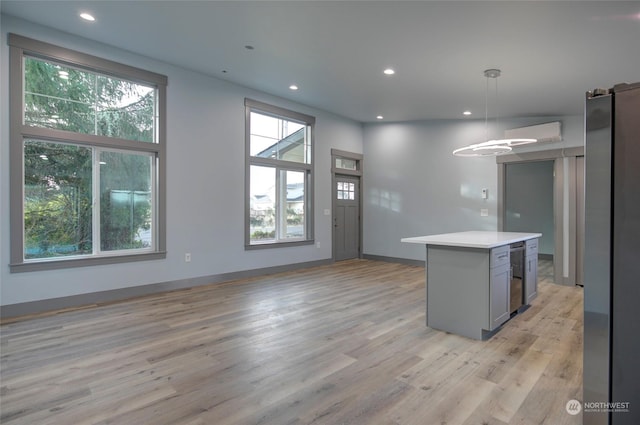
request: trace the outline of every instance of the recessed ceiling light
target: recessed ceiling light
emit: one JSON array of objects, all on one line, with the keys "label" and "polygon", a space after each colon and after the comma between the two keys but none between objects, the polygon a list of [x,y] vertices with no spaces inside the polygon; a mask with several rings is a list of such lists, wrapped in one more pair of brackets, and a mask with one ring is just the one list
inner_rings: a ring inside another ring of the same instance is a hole
[{"label": "recessed ceiling light", "polygon": [[385,118],[381,115],[379,115],[375,118],[379,120],[381,120]]},{"label": "recessed ceiling light", "polygon": [[297,85],[293,84],[289,86],[289,89],[295,91],[296,89],[297,91],[299,87]]},{"label": "recessed ceiling light", "polygon": [[383,71],[383,73],[386,75],[393,75],[395,74],[395,70],[391,68],[388,68]]},{"label": "recessed ceiling light", "polygon": [[83,19],[87,21],[91,21],[91,22],[95,21],[95,17],[88,13],[84,12],[82,14],[81,12],[79,16]]},{"label": "recessed ceiling light", "polygon": [[472,112],[467,110],[468,111],[464,111],[463,114],[464,115],[469,116],[467,115],[472,115]]}]

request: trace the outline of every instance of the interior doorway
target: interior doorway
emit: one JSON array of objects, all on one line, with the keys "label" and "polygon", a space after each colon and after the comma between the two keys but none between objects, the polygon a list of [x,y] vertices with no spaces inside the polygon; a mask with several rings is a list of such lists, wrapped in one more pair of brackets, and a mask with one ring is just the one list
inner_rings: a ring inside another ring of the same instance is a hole
[{"label": "interior doorway", "polygon": [[332,149],[331,153],[332,157],[332,238],[333,259],[337,261],[362,257],[362,222],[361,217],[362,201],[362,155],[354,153]]},{"label": "interior doorway", "polygon": [[[569,285],[581,284],[582,250],[584,226],[580,224],[580,218],[584,212],[583,177],[580,166],[584,152],[584,147],[576,147],[501,156],[497,157],[498,171],[498,231],[534,231],[542,233],[544,238],[544,231],[531,229],[530,226],[518,228],[513,227],[513,218],[506,215],[515,213],[510,198],[516,190],[516,197],[522,197],[524,192],[537,185],[528,183],[520,187],[507,181],[514,177],[510,171],[516,171],[516,177],[522,169],[518,164],[528,168],[532,162],[547,163],[543,166],[548,168],[553,163],[553,231],[546,230],[546,233],[553,233],[553,238],[552,251],[554,283]],[[529,201],[519,200],[530,205],[539,201]],[[542,260],[550,255],[543,252]],[[529,179],[540,178],[529,175]],[[535,198],[539,194],[529,193]],[[548,195],[544,195],[547,201]],[[506,194],[509,190],[511,195]]]},{"label": "interior doorway", "polygon": [[554,160],[545,160],[511,163],[506,164],[505,174],[504,207],[504,231],[515,232],[533,232],[542,234],[539,243],[539,254],[541,259],[552,260],[554,253],[555,234],[554,223]]}]

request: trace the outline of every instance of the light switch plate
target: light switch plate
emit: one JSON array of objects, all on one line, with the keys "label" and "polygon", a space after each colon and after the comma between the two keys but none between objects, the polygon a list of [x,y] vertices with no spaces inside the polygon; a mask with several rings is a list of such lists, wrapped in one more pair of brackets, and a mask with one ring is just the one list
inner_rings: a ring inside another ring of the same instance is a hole
[{"label": "light switch plate", "polygon": [[488,209],[482,209],[481,208],[480,213],[482,217],[486,217],[489,216],[489,212]]}]

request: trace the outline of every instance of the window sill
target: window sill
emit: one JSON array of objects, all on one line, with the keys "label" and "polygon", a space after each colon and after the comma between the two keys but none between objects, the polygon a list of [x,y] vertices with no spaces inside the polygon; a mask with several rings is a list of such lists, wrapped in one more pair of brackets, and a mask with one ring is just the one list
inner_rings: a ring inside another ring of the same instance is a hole
[{"label": "window sill", "polygon": [[131,262],[157,260],[166,258],[166,251],[148,253],[98,257],[83,258],[63,259],[46,261],[32,262],[27,262],[10,264],[10,272],[15,273],[52,270],[69,268],[126,263]]},{"label": "window sill", "polygon": [[276,248],[283,248],[287,247],[308,245],[312,245],[316,242],[313,240],[305,240],[303,241],[279,242],[271,242],[256,244],[249,245],[245,245],[245,250],[254,250]]}]

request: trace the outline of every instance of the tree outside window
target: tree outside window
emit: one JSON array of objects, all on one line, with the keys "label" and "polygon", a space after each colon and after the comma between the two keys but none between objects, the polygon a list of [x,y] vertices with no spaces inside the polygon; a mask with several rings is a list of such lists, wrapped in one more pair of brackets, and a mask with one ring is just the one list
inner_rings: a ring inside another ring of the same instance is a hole
[{"label": "tree outside window", "polygon": [[[166,77],[89,56],[10,34],[12,52],[21,52],[20,57],[12,53],[12,61],[21,58],[22,77],[11,79],[12,103],[19,102],[23,113],[20,120],[12,119],[12,152],[20,148],[23,165],[12,168],[12,177],[21,174],[22,188],[12,186],[12,193],[22,193],[20,206],[12,204],[12,224],[21,222],[22,237],[12,237],[12,267],[60,260],[108,257],[110,262],[119,255],[154,253],[164,249],[164,236],[159,234],[159,221],[164,215],[160,202],[158,176],[163,176],[164,131],[160,124],[164,119],[164,97],[158,94],[166,87]],[[64,61],[56,58],[54,52],[65,50]],[[100,68],[90,68],[93,62]]]}]

